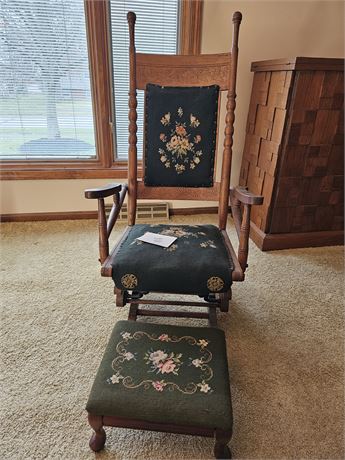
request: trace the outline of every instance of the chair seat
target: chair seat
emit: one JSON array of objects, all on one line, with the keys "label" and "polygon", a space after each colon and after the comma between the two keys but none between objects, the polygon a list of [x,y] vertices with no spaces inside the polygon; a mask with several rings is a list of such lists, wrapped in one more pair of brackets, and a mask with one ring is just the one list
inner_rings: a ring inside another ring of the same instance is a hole
[{"label": "chair seat", "polygon": [[114,328],[92,388],[86,408],[91,415],[118,417],[149,422],[218,429],[228,431],[232,429],[232,412],[224,332],[216,328],[186,327],[142,323],[131,321],[119,321]]},{"label": "chair seat", "polygon": [[[213,293],[227,292],[231,288],[233,263],[225,245],[221,231],[214,225],[184,225],[180,226],[164,225],[153,225],[140,224],[130,227],[126,237],[120,244],[116,251],[112,264],[112,275],[116,288],[129,290],[206,295]],[[177,237],[176,241],[168,248],[164,248],[136,240],[140,236],[147,232]]]}]

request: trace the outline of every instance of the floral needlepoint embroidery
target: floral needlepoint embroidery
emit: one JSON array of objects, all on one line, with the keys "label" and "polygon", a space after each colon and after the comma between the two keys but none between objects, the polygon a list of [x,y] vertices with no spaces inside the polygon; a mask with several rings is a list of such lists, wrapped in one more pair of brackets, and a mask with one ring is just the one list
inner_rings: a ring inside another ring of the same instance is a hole
[{"label": "floral needlepoint embroidery", "polygon": [[206,347],[208,345],[208,341],[204,339],[200,339],[197,344],[202,348]]},{"label": "floral needlepoint embroidery", "polygon": [[158,338],[158,340],[163,341],[164,341],[168,342],[169,340],[169,336],[166,334],[161,334]]},{"label": "floral needlepoint embroidery", "polygon": [[211,388],[208,384],[203,381],[201,382],[203,383],[199,383],[198,386],[200,390],[200,392],[207,393],[211,390]]},{"label": "floral needlepoint embroidery", "polygon": [[[189,335],[178,337],[164,333],[150,334],[144,331],[136,331],[132,333],[123,330],[116,346],[116,354],[111,365],[113,372],[110,377],[106,379],[107,383],[113,385],[119,384],[128,389],[141,388],[146,391],[150,390],[162,393],[166,388],[170,391],[178,391],[189,396],[198,392],[208,394],[212,392],[210,382],[213,377],[213,370],[210,364],[213,358],[211,351],[208,349],[209,341],[203,338],[199,339]],[[176,350],[169,347],[177,345],[181,342],[190,347],[191,354],[182,361],[183,355]],[[185,373],[182,370],[188,366],[194,366],[194,376],[190,381],[189,372]],[[138,344],[133,353],[127,349],[134,341]],[[166,378],[161,380],[152,377],[153,373]],[[146,346],[147,340],[153,344],[149,351]],[[140,340],[145,340],[142,351],[140,351]],[[156,348],[164,342],[164,348]],[[136,360],[134,368],[131,360]],[[132,375],[135,368],[136,375]],[[140,366],[141,362],[145,364]]]},{"label": "floral needlepoint embroidery", "polygon": [[167,384],[163,381],[165,380],[160,380],[162,381],[156,381],[152,382],[152,385],[154,389],[160,392],[162,392],[164,388]]},{"label": "floral needlepoint embroidery", "polygon": [[119,374],[118,373],[113,375],[112,376],[109,380],[112,384],[115,384],[120,383],[120,382],[123,377]]},{"label": "floral needlepoint embroidery", "polygon": [[165,126],[169,125],[170,123],[170,118],[171,116],[170,112],[166,114],[161,118],[161,123]]},{"label": "floral needlepoint embroidery", "polygon": [[144,358],[147,364],[151,365],[151,371],[148,372],[154,372],[163,374],[167,374],[172,373],[178,375],[179,368],[182,363],[180,359],[182,356],[182,354],[175,354],[173,351],[169,354],[162,350],[158,350],[153,352],[147,352]]},{"label": "floral needlepoint embroidery", "polygon": [[192,364],[196,367],[201,367],[202,363],[203,362],[199,359],[194,359],[193,361],[192,359]]},{"label": "floral needlepoint embroidery", "polygon": [[129,361],[133,359],[134,358],[134,354],[130,352],[127,352],[123,355],[127,361]]},{"label": "floral needlepoint embroidery", "polygon": [[128,332],[122,332],[121,335],[123,339],[128,340],[126,339],[131,339],[132,337],[130,333]]},{"label": "floral needlepoint embroidery", "polygon": [[[160,133],[159,138],[163,145],[157,150],[160,156],[160,160],[164,165],[167,168],[173,167],[178,175],[189,169],[194,169],[200,162],[200,158],[203,154],[202,149],[196,150],[195,146],[201,142],[202,138],[200,134],[193,132],[200,125],[200,121],[194,115],[190,114],[190,123],[187,130],[187,122],[179,121],[175,121],[175,128],[170,127],[173,122],[171,120],[171,113],[169,112],[160,119],[162,125],[171,130]],[[177,114],[180,119],[183,117],[184,112],[182,107],[177,108]]]},{"label": "floral needlepoint embroidery", "polygon": [[216,248],[216,246],[213,240],[208,240],[205,242],[200,243],[200,247],[205,248],[209,247],[214,248]]},{"label": "floral needlepoint embroidery", "polygon": [[194,128],[198,127],[200,124],[199,120],[192,114],[190,116],[190,126]]}]

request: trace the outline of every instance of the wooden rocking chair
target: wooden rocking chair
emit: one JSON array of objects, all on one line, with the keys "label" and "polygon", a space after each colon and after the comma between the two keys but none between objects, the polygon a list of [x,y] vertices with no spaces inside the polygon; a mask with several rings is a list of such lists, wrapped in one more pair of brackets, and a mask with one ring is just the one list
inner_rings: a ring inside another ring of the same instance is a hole
[{"label": "wooden rocking chair", "polygon": [[[216,324],[216,308],[228,312],[232,282],[243,281],[247,265],[249,230],[251,206],[263,204],[263,197],[254,195],[244,188],[237,187],[230,190],[230,180],[235,109],[239,27],[242,19],[241,13],[237,12],[233,15],[233,40],[231,53],[190,56],[180,55],[159,55],[136,53],[134,34],[136,15],[130,11],[128,18],[130,41],[129,136],[128,171],[128,185],[112,184],[99,188],[85,190],[85,198],[98,200],[99,239],[99,251],[102,276],[113,277],[115,284],[116,305],[120,307],[130,303],[129,319],[136,320],[137,315],[152,316],[207,318],[212,326]],[[135,225],[137,199],[210,200],[219,200],[219,226]],[[144,119],[145,145],[142,164],[143,177],[138,178],[137,139],[137,89],[145,91],[145,115]],[[217,126],[222,91],[227,91],[224,146],[220,182],[216,182],[215,161],[219,134]],[[128,226],[113,250],[109,253],[109,237],[128,191]],[[146,243],[141,244],[135,239],[147,231],[179,237],[176,244],[166,250]],[[208,313],[194,311],[150,310],[139,308],[140,304],[178,305],[208,307]],[[205,301],[164,300],[162,296],[157,300],[143,298],[148,292],[173,293],[187,295],[197,295]],[[226,232],[229,202],[239,241],[237,256]],[[114,203],[107,220],[104,198],[112,195]]]}]

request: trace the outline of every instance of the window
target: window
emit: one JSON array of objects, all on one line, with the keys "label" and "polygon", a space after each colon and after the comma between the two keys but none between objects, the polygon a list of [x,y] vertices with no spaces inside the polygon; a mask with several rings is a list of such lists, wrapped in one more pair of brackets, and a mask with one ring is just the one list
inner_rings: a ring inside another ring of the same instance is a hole
[{"label": "window", "polygon": [[[128,33],[126,11],[133,10],[137,13],[136,36],[138,52],[163,53],[176,53],[178,47],[184,54],[197,52],[195,37],[200,35],[202,0],[96,0],[0,0],[1,15],[0,32],[0,140],[1,179],[94,178],[127,177],[128,110]],[[138,127],[142,126],[143,94],[138,93]],[[141,154],[142,137],[139,130],[138,137],[138,150]]]},{"label": "window", "polygon": [[[127,158],[128,144],[128,93],[129,71],[129,56],[128,52],[129,44],[127,18],[127,11],[134,11],[137,16],[135,31],[137,52],[150,53],[177,54],[178,30],[178,0],[163,1],[159,0],[111,0],[110,19],[112,46],[115,125],[115,152],[118,159]],[[138,113],[138,157],[140,157],[143,143],[142,133],[143,119],[143,91],[138,91],[137,97],[138,103],[137,109]]]},{"label": "window", "polygon": [[85,18],[82,0],[1,0],[2,24],[0,35],[1,56],[0,67],[0,117],[1,143],[0,158],[7,159],[96,158],[87,46]]}]

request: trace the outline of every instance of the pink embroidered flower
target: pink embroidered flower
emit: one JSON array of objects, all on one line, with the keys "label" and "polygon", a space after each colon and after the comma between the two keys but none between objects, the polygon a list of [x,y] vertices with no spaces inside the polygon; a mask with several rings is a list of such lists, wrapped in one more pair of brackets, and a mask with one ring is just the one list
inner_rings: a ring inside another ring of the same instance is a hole
[{"label": "pink embroidered flower", "polygon": [[176,128],[176,133],[181,136],[185,136],[186,135],[186,131],[184,127],[180,125],[179,124]]},{"label": "pink embroidered flower", "polygon": [[164,142],[166,141],[166,137],[164,133],[161,133],[160,135],[160,139],[163,143]]},{"label": "pink embroidered flower", "polygon": [[172,359],[168,359],[168,360],[162,363],[159,363],[158,368],[159,366],[160,371],[162,374],[166,373],[170,373],[174,371],[176,366]]},{"label": "pink embroidered flower", "polygon": [[161,341],[169,341],[169,336],[167,334],[163,334],[161,335],[160,335],[158,339]]},{"label": "pink embroidered flower", "polygon": [[196,135],[194,138],[194,142],[197,143],[199,143],[201,140],[201,136],[200,135]]},{"label": "pink embroidered flower", "polygon": [[153,383],[152,381],[152,386],[153,386],[155,390],[162,392],[165,385],[164,381],[154,381]]}]

